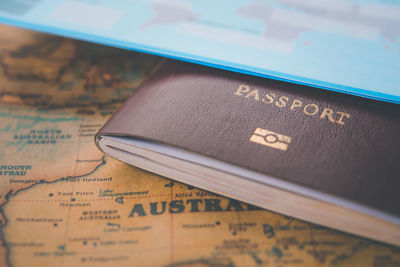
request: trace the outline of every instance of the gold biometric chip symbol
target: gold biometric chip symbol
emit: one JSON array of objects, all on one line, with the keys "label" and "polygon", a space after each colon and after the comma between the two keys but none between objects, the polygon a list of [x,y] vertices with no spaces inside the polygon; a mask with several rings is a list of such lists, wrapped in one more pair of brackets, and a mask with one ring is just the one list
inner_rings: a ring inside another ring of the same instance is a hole
[{"label": "gold biometric chip symbol", "polygon": [[284,135],[268,130],[260,128],[256,128],[251,137],[250,136],[250,141],[256,143],[266,146],[284,151],[288,150],[288,146],[291,141],[291,137]]}]

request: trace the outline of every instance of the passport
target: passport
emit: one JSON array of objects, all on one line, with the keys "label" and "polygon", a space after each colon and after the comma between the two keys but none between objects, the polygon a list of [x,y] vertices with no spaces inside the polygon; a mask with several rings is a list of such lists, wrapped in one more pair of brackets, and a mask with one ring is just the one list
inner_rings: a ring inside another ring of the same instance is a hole
[{"label": "passport", "polygon": [[96,144],[105,154],[138,167],[178,181],[280,213],[361,236],[400,246],[400,177],[399,173],[400,157],[400,105],[321,90],[312,87],[252,76],[166,59],[100,130],[95,138]]}]

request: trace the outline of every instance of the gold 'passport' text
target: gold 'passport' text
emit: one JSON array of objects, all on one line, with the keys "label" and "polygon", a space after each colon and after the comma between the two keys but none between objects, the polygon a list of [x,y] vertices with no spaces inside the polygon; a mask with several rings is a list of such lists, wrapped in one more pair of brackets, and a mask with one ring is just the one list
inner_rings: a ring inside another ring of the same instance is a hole
[{"label": "gold 'passport' text", "polygon": [[237,89],[234,93],[234,95],[239,96],[259,102],[275,106],[279,108],[287,108],[293,111],[300,111],[305,114],[309,116],[314,116],[328,121],[335,124],[344,125],[346,120],[350,119],[350,114],[343,112],[339,111],[335,111],[331,108],[321,107],[314,103],[305,103],[305,101],[294,98],[289,97],[284,95],[280,96],[274,93],[264,93],[257,89],[251,88],[248,85],[240,84]]}]

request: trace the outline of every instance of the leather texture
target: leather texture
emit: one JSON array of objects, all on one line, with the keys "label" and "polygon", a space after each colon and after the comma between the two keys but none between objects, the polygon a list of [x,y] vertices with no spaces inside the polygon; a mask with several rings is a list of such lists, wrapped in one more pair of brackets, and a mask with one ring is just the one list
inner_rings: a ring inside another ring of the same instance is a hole
[{"label": "leather texture", "polygon": [[[295,84],[224,71],[187,63],[168,60],[132,95],[122,107],[100,131],[97,135],[133,136],[164,143],[198,153],[297,184],[349,200],[390,213],[400,217],[400,105],[366,99]],[[290,143],[285,143],[281,149],[249,141],[257,127],[290,137]]]}]

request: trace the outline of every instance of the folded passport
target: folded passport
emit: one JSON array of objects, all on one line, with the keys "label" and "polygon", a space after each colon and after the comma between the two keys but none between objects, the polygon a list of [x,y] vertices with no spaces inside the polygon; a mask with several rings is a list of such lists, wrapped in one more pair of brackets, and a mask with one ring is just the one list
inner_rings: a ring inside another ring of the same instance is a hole
[{"label": "folded passport", "polygon": [[127,101],[97,134],[96,143],[105,154],[128,163],[173,179],[284,214],[388,243],[400,245],[400,105],[381,102],[320,90],[314,88],[224,71],[181,62],[166,61],[152,75]]}]

